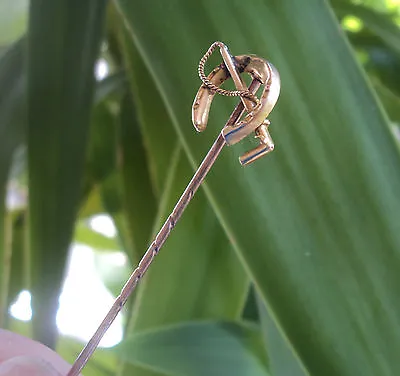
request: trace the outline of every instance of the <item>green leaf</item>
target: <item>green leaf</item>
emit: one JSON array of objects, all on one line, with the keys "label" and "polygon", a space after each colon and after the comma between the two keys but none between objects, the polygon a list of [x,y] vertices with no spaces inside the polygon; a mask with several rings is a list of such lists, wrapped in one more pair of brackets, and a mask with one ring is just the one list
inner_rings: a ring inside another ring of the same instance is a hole
[{"label": "green leaf", "polygon": [[83,3],[77,0],[65,0],[55,2],[51,0],[32,0],[30,4],[29,24],[28,81],[28,151],[30,223],[30,243],[32,251],[33,268],[32,277],[32,295],[33,317],[35,337],[49,346],[54,348],[56,336],[55,314],[57,310],[60,291],[68,249],[72,238],[74,223],[81,194],[81,186],[94,85],[94,66],[102,36],[106,3],[105,0],[91,0]]},{"label": "green leaf", "polygon": [[197,63],[202,54],[216,38],[228,43],[233,54],[252,53],[269,58],[281,73],[282,95],[272,116],[271,132],[276,142],[275,153],[242,170],[235,157],[251,147],[248,141],[224,151],[207,180],[206,192],[225,230],[277,323],[310,375],[394,375],[399,368],[400,334],[397,324],[400,310],[396,287],[399,283],[400,214],[400,161],[398,149],[389,131],[387,120],[376,100],[332,12],[325,1],[294,2],[290,0],[241,2],[221,1],[205,1],[201,5],[181,0],[163,2],[151,1],[142,4],[119,0],[118,4],[128,23],[134,40],[157,84],[193,167],[197,167],[232,109],[215,103],[207,132],[198,136],[190,126],[190,109],[194,95],[200,84],[196,74]]},{"label": "green leaf", "polygon": [[116,353],[118,357],[133,364],[138,364],[164,373],[168,375],[181,376],[201,376],[240,375],[267,376],[267,361],[262,354],[262,340],[257,326],[243,323],[225,322],[190,322],[177,325],[141,332],[129,338],[121,344],[116,346],[112,351]]}]

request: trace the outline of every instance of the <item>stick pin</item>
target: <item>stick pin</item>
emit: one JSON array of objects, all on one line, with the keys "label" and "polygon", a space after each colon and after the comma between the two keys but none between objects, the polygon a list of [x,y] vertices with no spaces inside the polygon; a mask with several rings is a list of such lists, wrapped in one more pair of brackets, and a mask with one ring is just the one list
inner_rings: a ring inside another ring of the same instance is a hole
[{"label": "stick pin", "polygon": [[[260,141],[260,145],[249,151],[239,158],[241,164],[246,165],[253,162],[274,149],[274,144],[268,130],[270,122],[266,119],[278,100],[280,89],[280,81],[279,74],[275,67],[267,61],[254,55],[246,55],[232,56],[226,45],[221,42],[214,42],[200,61],[198,70],[200,78],[203,82],[195,98],[192,109],[192,121],[197,131],[204,131],[207,125],[209,113],[212,101],[216,93],[228,96],[239,96],[241,101],[236,107],[188,185],[171,213],[152,242],[136,268],[131,275],[97,330],[77,358],[67,375],[68,376],[77,376],[83,368],[97,347],[102,338],[151,264],[180,218],[182,214],[214,163],[225,145],[234,145],[253,132]],[[219,48],[224,62],[217,67],[207,76],[204,72],[205,63],[216,48]],[[237,90],[232,91],[224,90],[219,86],[230,77],[233,79]],[[249,73],[253,79],[248,89],[240,75],[244,72]],[[264,85],[260,98],[255,97],[257,92]],[[247,114],[243,117],[245,110]]]}]

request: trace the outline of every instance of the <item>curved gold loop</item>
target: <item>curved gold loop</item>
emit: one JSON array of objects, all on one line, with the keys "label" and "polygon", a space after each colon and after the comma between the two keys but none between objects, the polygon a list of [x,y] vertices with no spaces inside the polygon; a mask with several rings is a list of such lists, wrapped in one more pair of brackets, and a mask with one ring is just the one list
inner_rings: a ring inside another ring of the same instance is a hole
[{"label": "curved gold loop", "polygon": [[[250,163],[273,150],[274,145],[268,131],[269,121],[266,119],[274,107],[278,99],[280,91],[280,77],[278,71],[270,62],[254,55],[241,55],[233,57],[238,74],[239,73],[245,72],[250,74],[253,81],[259,85],[252,85],[254,94],[260,86],[264,87],[257,105],[249,104],[250,100],[246,98],[242,98],[248,113],[241,121],[232,125],[226,125],[221,132],[227,144],[231,145],[235,144],[253,132],[260,141],[260,146],[249,152],[240,158],[240,163],[245,164]],[[212,101],[217,91],[207,86],[208,81],[217,88],[231,76],[225,64],[223,63],[217,67],[208,75],[206,83],[201,86],[195,98],[192,109],[192,121],[197,131],[201,132],[206,128]],[[239,87],[242,91],[243,86]]]},{"label": "curved gold loop", "polygon": [[278,72],[272,64],[266,60],[253,55],[248,55],[245,57],[250,59],[244,71],[249,73],[254,79],[259,81],[264,87],[258,105],[250,112],[237,124],[230,126],[223,127],[222,133],[228,145],[234,144],[240,141],[261,125],[273,109],[279,97],[280,89],[280,77]]}]

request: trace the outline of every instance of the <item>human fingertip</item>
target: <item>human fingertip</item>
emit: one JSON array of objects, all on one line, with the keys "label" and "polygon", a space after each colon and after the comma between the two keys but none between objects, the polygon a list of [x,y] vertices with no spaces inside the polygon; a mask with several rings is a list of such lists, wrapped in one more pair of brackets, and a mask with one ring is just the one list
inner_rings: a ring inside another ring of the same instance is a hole
[{"label": "human fingertip", "polygon": [[61,376],[61,374],[49,363],[42,359],[37,357],[25,356],[17,356],[12,358],[11,358],[1,364],[0,365],[0,376]]}]

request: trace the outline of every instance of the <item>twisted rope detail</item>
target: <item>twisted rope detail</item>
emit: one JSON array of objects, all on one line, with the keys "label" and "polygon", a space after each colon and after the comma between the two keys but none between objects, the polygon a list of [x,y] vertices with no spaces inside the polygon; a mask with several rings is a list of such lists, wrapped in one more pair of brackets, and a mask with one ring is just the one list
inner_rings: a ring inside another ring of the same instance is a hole
[{"label": "twisted rope detail", "polygon": [[199,63],[198,69],[198,73],[200,78],[204,85],[208,87],[211,90],[221,95],[232,97],[234,96],[238,96],[247,98],[256,103],[258,103],[258,99],[253,93],[248,90],[227,90],[223,89],[211,82],[211,80],[206,76],[205,71],[205,66],[206,62],[211,55],[218,46],[221,49],[225,47],[223,43],[218,41],[213,43],[201,59]]}]

